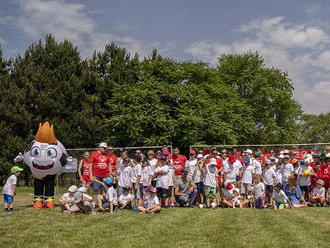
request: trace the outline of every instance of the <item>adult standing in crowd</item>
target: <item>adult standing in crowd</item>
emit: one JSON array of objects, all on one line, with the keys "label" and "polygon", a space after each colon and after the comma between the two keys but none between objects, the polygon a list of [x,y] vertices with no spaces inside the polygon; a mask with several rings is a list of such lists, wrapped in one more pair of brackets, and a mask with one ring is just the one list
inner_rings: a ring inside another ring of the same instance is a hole
[{"label": "adult standing in crowd", "polygon": [[180,177],[181,175],[181,170],[185,168],[185,165],[187,160],[186,156],[180,154],[180,151],[178,147],[176,147],[173,149],[173,153],[174,154],[170,155],[170,158],[174,167],[176,168],[175,171],[175,175],[176,177]]},{"label": "adult standing in crowd", "polygon": [[79,163],[78,168],[78,174],[80,179],[81,185],[87,189],[88,190],[91,183],[89,168],[89,160],[90,156],[89,152],[85,152],[83,155],[83,157]]},{"label": "adult standing in crowd", "polygon": [[109,156],[106,152],[107,144],[105,143],[100,143],[98,150],[92,153],[89,160],[90,165],[89,170],[90,174],[90,178],[92,182],[93,194],[93,200],[95,204],[97,203],[97,199],[102,193],[103,185],[100,183],[104,180],[102,179],[109,177],[112,170]]},{"label": "adult standing in crowd", "polygon": [[112,185],[114,186],[116,185],[116,181],[117,177],[116,172],[118,168],[117,167],[117,157],[114,153],[114,146],[112,145],[108,145],[106,150],[110,160],[111,168],[112,168],[111,175],[115,180]]}]

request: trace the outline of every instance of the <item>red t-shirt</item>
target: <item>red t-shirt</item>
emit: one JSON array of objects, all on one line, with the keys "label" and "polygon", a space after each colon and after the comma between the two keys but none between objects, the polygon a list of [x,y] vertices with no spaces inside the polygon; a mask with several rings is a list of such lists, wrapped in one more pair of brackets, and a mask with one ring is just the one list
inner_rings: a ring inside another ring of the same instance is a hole
[{"label": "red t-shirt", "polygon": [[180,168],[178,169],[175,170],[175,175],[181,175],[181,170],[185,168],[185,164],[187,160],[186,156],[178,154],[180,155],[176,156],[172,155],[171,154],[170,159],[172,159],[174,167],[175,166]]},{"label": "red t-shirt", "polygon": [[108,154],[109,160],[110,158],[110,162],[112,169],[112,173],[115,173],[116,171],[116,166],[117,156],[114,154]]},{"label": "red t-shirt", "polygon": [[109,173],[108,165],[110,164],[110,159],[108,155],[104,153],[101,153],[97,151],[98,152],[93,152],[90,157],[89,163],[92,163],[92,172],[93,176],[100,177],[102,178],[109,177],[110,174]]},{"label": "red t-shirt", "polygon": [[91,182],[90,177],[89,164],[90,164],[88,160],[84,159],[83,160],[82,165],[83,171],[82,178],[84,182]]},{"label": "red t-shirt", "polygon": [[326,166],[328,167],[325,167],[323,173],[324,171],[324,175],[323,180],[325,184],[324,183],[324,188],[329,188],[330,186],[330,181],[329,183],[330,177],[330,166]]},{"label": "red t-shirt", "polygon": [[[216,158],[216,163],[217,163],[216,167],[218,170],[217,181],[220,185],[222,182],[222,181],[220,169],[221,168],[224,166],[223,163],[222,159],[220,158]],[[204,164],[209,164],[211,159],[210,157],[208,158],[207,158]]]},{"label": "red t-shirt", "polygon": [[322,179],[323,181],[324,177],[324,174],[322,169],[316,170],[314,167],[313,169],[316,175],[316,178],[315,176],[311,176],[311,180],[312,188],[315,188],[316,186],[316,182],[318,179]]}]

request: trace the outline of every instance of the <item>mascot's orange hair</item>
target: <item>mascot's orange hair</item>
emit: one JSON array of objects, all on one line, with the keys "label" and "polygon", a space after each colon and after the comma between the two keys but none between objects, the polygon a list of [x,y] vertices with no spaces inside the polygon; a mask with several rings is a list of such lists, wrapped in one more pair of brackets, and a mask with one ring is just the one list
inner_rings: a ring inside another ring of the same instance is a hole
[{"label": "mascot's orange hair", "polygon": [[51,126],[47,120],[44,124],[39,123],[39,128],[37,133],[35,137],[35,141],[43,143],[56,143],[57,141],[56,136],[55,138],[53,126],[52,124]]}]

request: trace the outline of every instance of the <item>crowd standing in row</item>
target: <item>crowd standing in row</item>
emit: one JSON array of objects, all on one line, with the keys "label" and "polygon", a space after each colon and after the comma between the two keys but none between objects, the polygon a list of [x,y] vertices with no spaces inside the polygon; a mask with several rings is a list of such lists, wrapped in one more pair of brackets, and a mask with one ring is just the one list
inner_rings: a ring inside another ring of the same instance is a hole
[{"label": "crowd standing in row", "polygon": [[[136,150],[135,155],[129,158],[126,150],[122,147],[119,158],[114,153],[114,147],[101,143],[97,151],[91,154],[85,152],[79,164],[78,172],[82,187],[72,186],[67,191],[59,200],[63,211],[69,213],[82,211],[86,213],[91,212],[96,206],[100,211],[113,213],[117,209],[133,208],[137,213],[156,213],[167,207],[202,207],[214,208],[218,207],[241,208],[273,208],[277,210],[287,208],[296,208],[310,206],[323,206],[330,205],[329,192],[330,166],[330,150],[327,151],[324,161],[320,161],[318,153],[311,154],[307,153],[298,158],[296,153],[283,150],[277,153],[272,150],[267,154],[262,154],[260,150],[254,152],[249,149],[240,153],[235,151],[218,151],[216,147],[212,147],[208,150],[190,150],[188,159],[180,153],[179,148],[174,148],[171,155],[166,145],[161,151],[154,152],[150,150],[144,155],[141,150]],[[87,194],[91,185],[93,193],[92,197]]]}]

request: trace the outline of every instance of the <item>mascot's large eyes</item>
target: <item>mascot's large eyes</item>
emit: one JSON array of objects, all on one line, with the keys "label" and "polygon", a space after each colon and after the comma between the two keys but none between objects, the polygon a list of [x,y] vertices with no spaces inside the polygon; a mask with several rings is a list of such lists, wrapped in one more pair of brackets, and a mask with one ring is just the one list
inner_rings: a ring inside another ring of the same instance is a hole
[{"label": "mascot's large eyes", "polygon": [[47,157],[55,158],[57,155],[57,151],[53,148],[49,148],[45,151],[47,152],[45,153]]},{"label": "mascot's large eyes", "polygon": [[33,147],[30,151],[31,156],[32,156],[36,157],[40,155],[40,148],[38,147]]}]

